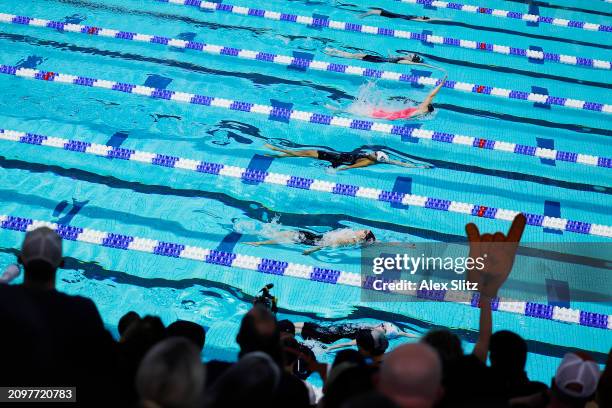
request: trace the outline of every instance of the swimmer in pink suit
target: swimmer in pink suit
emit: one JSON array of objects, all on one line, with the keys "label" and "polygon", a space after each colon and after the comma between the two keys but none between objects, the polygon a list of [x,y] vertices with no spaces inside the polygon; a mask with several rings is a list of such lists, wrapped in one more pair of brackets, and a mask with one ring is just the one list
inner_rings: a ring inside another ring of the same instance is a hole
[{"label": "swimmer in pink suit", "polygon": [[403,119],[411,119],[416,117],[425,115],[434,111],[433,100],[436,95],[445,83],[447,76],[445,76],[440,82],[418,106],[414,107],[414,106],[399,110],[388,110],[381,108],[375,108],[367,115],[373,118],[380,119],[394,120]]}]

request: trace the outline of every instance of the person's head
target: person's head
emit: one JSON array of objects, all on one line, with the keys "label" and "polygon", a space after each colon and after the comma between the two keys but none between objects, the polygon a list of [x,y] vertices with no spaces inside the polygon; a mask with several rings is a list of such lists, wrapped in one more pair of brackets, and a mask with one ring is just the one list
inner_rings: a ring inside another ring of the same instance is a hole
[{"label": "person's head", "polygon": [[24,284],[25,286],[49,289],[55,288],[55,280],[57,268],[63,266],[62,249],[62,240],[56,232],[47,227],[41,227],[30,231],[26,234],[18,260],[24,267]]},{"label": "person's head", "polygon": [[513,377],[524,372],[527,356],[527,344],[523,338],[513,332],[507,331],[499,331],[491,335],[489,347],[491,367],[496,370],[501,374]]},{"label": "person's head", "polygon": [[419,63],[423,62],[423,58],[416,54],[413,54],[411,60],[412,62]]},{"label": "person's head", "polygon": [[582,408],[594,395],[597,389],[600,376],[600,372],[598,364],[587,354],[582,352],[566,353],[558,368],[553,379],[551,398],[558,406],[565,406],[573,408]]},{"label": "person's head", "polygon": [[376,238],[372,231],[367,229],[363,229],[365,230],[358,230],[357,232],[357,236],[359,240],[367,244],[375,243],[376,239]]},{"label": "person's head", "polygon": [[136,375],[136,388],[142,405],[146,407],[167,408],[182,408],[199,407],[201,402],[201,393],[204,387],[205,379],[205,370],[200,358],[200,352],[192,342],[183,338],[174,337],[163,340],[150,349],[141,362]]},{"label": "person's head", "polygon": [[429,113],[433,113],[435,109],[433,104],[431,103],[427,105],[427,112]]},{"label": "person's head", "polygon": [[243,317],[236,341],[240,347],[239,357],[248,353],[256,351],[261,351],[267,353],[280,365],[282,365],[282,351],[280,341],[280,335],[277,327],[275,315],[268,309],[260,305],[256,305]]},{"label": "person's head", "polygon": [[295,325],[289,320],[285,319],[277,322],[277,325],[280,335],[282,338],[287,337],[294,337],[295,335]]},{"label": "person's head", "polygon": [[389,343],[387,338],[383,330],[362,329],[357,332],[356,341],[359,352],[363,354],[366,357],[378,357],[383,355],[388,347]]},{"label": "person's head", "polygon": [[444,329],[437,329],[428,331],[426,334],[420,341],[430,346],[435,350],[436,350],[443,364],[447,364],[448,362],[453,361],[463,356],[463,354],[460,338],[448,330]]},{"label": "person's head", "polygon": [[270,401],[274,395],[280,383],[281,377],[281,370],[268,354],[261,352],[253,352],[243,355],[238,362],[223,373],[214,384],[206,397],[208,401],[207,407],[221,408],[230,407],[265,407],[270,405]]},{"label": "person's head", "polygon": [[366,365],[365,357],[359,352],[353,349],[346,349],[339,351],[336,355],[332,365],[332,369],[340,364],[347,362],[354,364],[358,366],[362,366]]},{"label": "person's head", "polygon": [[118,323],[118,331],[120,336],[122,337],[128,328],[134,323],[138,321],[140,321],[141,317],[137,313],[133,311],[130,311],[121,317]]},{"label": "person's head", "polygon": [[381,151],[375,151],[373,154],[375,159],[377,162],[386,163],[389,161],[389,157],[385,152]]},{"label": "person's head", "polygon": [[414,343],[400,346],[387,355],[381,367],[378,387],[378,391],[393,401],[401,408],[431,408],[442,396],[443,392],[441,384],[442,370],[440,358],[433,348],[423,343]]},{"label": "person's head", "polygon": [[155,316],[145,316],[145,317],[132,323],[126,329],[120,340],[122,352],[126,358],[135,363],[139,363],[148,350],[157,343],[165,338],[165,328],[160,318]]},{"label": "person's head", "polygon": [[610,350],[604,371],[603,371],[598,384],[596,401],[597,401],[600,407],[608,407],[612,406],[612,348]]},{"label": "person's head", "polygon": [[365,365],[361,366],[349,362],[345,362],[336,366],[330,373],[324,387],[323,408],[338,408],[353,397],[359,394],[373,390],[374,386],[373,376],[376,371],[370,366]]},{"label": "person's head", "polygon": [[172,336],[185,338],[193,342],[193,343],[201,353],[204,347],[206,334],[204,328],[200,325],[191,321],[177,320],[169,325],[167,328],[167,336],[172,338]]}]

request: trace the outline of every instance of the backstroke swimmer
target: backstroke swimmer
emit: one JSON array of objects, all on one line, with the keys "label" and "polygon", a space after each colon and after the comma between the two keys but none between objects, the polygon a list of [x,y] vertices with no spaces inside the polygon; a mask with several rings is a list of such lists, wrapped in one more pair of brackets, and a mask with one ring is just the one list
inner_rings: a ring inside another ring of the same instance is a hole
[{"label": "backstroke swimmer", "polygon": [[[377,119],[395,120],[406,119],[416,119],[432,113],[435,109],[433,103],[433,99],[444,85],[447,78],[446,74],[443,79],[439,81],[439,83],[427,96],[421,103],[416,106],[411,106],[407,108],[397,110],[387,109],[383,107],[375,107],[366,106],[362,109],[360,108],[357,114],[366,116]],[[339,109],[329,105],[325,105],[329,109],[339,111],[347,111],[353,113],[355,113],[348,110]]]},{"label": "backstroke swimmer", "polygon": [[404,331],[396,325],[389,322],[385,322],[377,324],[359,323],[349,323],[322,325],[312,322],[294,322],[295,333],[299,335],[305,340],[315,340],[325,344],[330,344],[342,339],[348,339],[353,341],[332,346],[326,349],[329,351],[339,348],[348,347],[354,345],[356,336],[359,331],[365,329],[382,332],[389,340],[401,337],[415,338],[419,336]]},{"label": "backstroke swimmer", "polygon": [[268,155],[268,156],[280,158],[289,157],[300,157],[311,158],[331,162],[330,166],[339,170],[339,171],[366,167],[378,164],[390,164],[410,168],[421,168],[426,169],[434,167],[424,163],[411,163],[390,159],[387,154],[381,151],[376,151],[369,153],[355,152],[331,152],[323,150],[306,149],[302,150],[293,150],[280,148],[266,143],[265,147],[281,153],[277,155]]},{"label": "backstroke swimmer", "polygon": [[417,65],[439,70],[437,67],[423,63],[423,58],[417,54],[413,53],[392,57],[383,57],[379,55],[364,53],[352,53],[329,47],[327,47],[322,51],[326,54],[333,57],[361,60],[366,62],[377,63],[389,63],[407,65]]},{"label": "backstroke swimmer", "polygon": [[370,11],[369,11],[358,16],[362,18],[374,15],[394,19],[402,19],[412,21],[424,22],[441,21],[449,21],[449,19],[441,18],[432,18],[425,16],[408,15],[397,13],[391,12],[387,10],[381,8],[375,7],[370,7]]},{"label": "backstroke swimmer", "polygon": [[304,251],[303,254],[308,255],[323,249],[331,247],[342,247],[354,245],[368,245],[375,242],[376,238],[371,230],[354,230],[347,228],[343,228],[320,234],[304,230],[292,231],[284,231],[275,239],[253,242],[244,242],[247,244],[256,246],[281,244],[287,241],[312,246],[313,248]]}]

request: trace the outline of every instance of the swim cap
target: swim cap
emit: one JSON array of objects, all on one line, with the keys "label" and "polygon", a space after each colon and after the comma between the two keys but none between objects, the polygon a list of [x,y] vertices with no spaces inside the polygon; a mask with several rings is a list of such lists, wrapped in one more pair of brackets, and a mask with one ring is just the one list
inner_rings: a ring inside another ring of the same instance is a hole
[{"label": "swim cap", "polygon": [[375,154],[376,160],[380,162],[388,162],[389,160],[389,158],[387,154],[381,151],[376,151]]},{"label": "swim cap", "polygon": [[47,227],[40,227],[27,233],[23,242],[20,257],[24,267],[33,261],[43,261],[55,268],[59,267],[62,262],[62,240],[56,232]]}]

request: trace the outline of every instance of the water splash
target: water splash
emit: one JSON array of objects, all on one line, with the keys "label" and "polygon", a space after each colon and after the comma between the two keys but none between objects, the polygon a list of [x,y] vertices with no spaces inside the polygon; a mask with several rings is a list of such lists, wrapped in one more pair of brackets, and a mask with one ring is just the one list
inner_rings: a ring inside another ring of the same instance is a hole
[{"label": "water splash", "polygon": [[357,97],[354,101],[346,110],[348,112],[358,116],[372,117],[372,112],[376,109],[383,109],[387,111],[394,111],[404,109],[411,105],[406,104],[404,101],[389,101],[384,95],[382,91],[376,87],[376,83],[373,81],[369,81],[359,88]]}]

